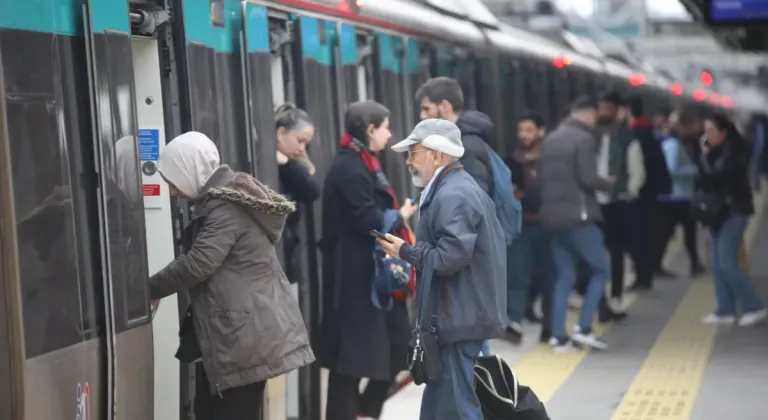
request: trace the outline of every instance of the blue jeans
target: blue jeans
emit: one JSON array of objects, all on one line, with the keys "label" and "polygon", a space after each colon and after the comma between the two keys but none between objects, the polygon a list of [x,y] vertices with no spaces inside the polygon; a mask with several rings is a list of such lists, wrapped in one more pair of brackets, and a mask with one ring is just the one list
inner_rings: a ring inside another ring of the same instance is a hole
[{"label": "blue jeans", "polygon": [[739,266],[738,255],[740,246],[748,221],[748,217],[744,215],[730,215],[717,231],[710,229],[710,260],[713,273],[717,305],[716,314],[722,316],[729,316],[736,315],[736,303],[738,302],[742,313],[746,313],[761,310],[764,306],[749,277]]},{"label": "blue jeans", "polygon": [[[537,224],[523,224],[520,236],[507,248],[507,274],[508,286],[507,315],[510,321],[521,322],[524,316],[532,287],[542,294],[542,307],[544,318],[544,325],[548,325],[551,308],[551,296],[555,275],[553,266],[550,234]],[[532,285],[531,281],[535,274],[537,283]]]},{"label": "blue jeans", "polygon": [[474,367],[477,356],[483,345],[483,341],[469,341],[448,344],[440,348],[440,354],[443,364],[443,377],[436,383],[426,385],[423,395],[419,420],[483,420],[481,408],[474,386]]},{"label": "blue jeans", "polygon": [[604,246],[603,233],[596,225],[591,223],[581,225],[552,234],[552,254],[557,273],[554,288],[552,305],[551,336],[562,339],[568,336],[565,325],[568,306],[568,298],[574,287],[576,279],[576,265],[578,260],[583,260],[588,266],[591,273],[584,298],[578,325],[584,330],[590,330],[601,299],[604,295],[604,288],[609,276],[609,266]]}]

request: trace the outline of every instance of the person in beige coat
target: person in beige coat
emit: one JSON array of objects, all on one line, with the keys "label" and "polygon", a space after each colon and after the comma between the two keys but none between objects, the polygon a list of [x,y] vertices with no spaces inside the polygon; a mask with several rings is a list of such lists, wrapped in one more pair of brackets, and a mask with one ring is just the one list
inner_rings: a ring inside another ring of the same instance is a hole
[{"label": "person in beige coat", "polygon": [[158,171],[168,183],[171,194],[194,203],[192,218],[183,235],[185,253],[149,279],[150,299],[157,300],[183,290],[189,290],[191,305],[181,331],[181,345],[176,357],[188,363],[202,358],[203,376],[196,379],[206,384],[210,392],[197,392],[195,404],[197,420],[231,420],[259,418],[266,380],[310,364],[315,360],[298,304],[276,254],[275,245],[280,238],[288,215],[295,210],[295,204],[246,173],[236,173],[226,165],[220,165],[218,151],[212,141],[202,133],[188,131],[169,142],[160,155]]}]

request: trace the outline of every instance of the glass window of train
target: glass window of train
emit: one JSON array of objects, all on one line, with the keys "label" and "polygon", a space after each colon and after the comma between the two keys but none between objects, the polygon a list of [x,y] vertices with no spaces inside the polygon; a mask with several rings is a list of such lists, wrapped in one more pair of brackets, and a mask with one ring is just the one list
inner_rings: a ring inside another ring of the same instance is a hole
[{"label": "glass window of train", "polygon": [[7,112],[14,191],[14,205],[17,216],[17,233],[26,357],[30,358],[74,344],[81,340],[81,321],[79,271],[73,221],[73,206],[66,146],[62,144],[53,100],[48,98],[36,99],[17,97],[7,101]]},{"label": "glass window of train", "polygon": [[[119,60],[108,60],[109,91],[112,119],[112,141],[114,141],[114,156],[109,156],[114,162],[114,168],[102,168],[102,171],[115,171],[109,175],[114,181],[110,187],[109,180],[106,187],[111,273],[113,283],[114,307],[117,331],[140,321],[149,322],[149,301],[146,281],[148,274],[144,220],[143,197],[141,192],[137,140],[133,135],[136,131],[136,119],[134,113],[132,82],[133,74],[132,67]],[[130,55],[130,42],[128,36],[108,33],[106,38],[110,57],[124,57]]]}]

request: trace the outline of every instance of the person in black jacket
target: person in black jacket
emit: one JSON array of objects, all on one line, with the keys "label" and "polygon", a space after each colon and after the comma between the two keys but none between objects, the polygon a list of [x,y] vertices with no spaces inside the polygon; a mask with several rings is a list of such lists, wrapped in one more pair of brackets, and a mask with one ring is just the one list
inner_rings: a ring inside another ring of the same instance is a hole
[{"label": "person in black jacket", "polygon": [[474,179],[486,193],[493,197],[493,177],[489,155],[485,143],[492,144],[494,125],[490,118],[484,113],[474,110],[465,110],[463,92],[458,82],[454,79],[446,77],[438,77],[427,80],[417,91],[414,99],[420,104],[420,119],[439,118],[449,120],[457,125],[461,131],[465,154],[460,160],[465,169]]},{"label": "person in black jacket", "polygon": [[[277,153],[278,171],[281,193],[291,200],[301,204],[309,204],[317,200],[320,196],[320,187],[313,177],[315,170],[314,166],[306,155],[306,146],[314,138],[315,128],[310,116],[303,110],[290,103],[286,103],[275,109],[275,124],[277,143]],[[302,275],[303,264],[300,253],[297,249],[300,243],[299,226],[301,212],[297,210],[288,217],[282,236],[286,276],[292,284],[298,282]]]},{"label": "person in black jacket", "polygon": [[645,170],[645,182],[639,192],[639,196],[627,206],[627,218],[634,222],[628,225],[630,228],[630,252],[633,256],[637,277],[632,289],[651,289],[653,282],[653,275],[656,268],[656,259],[652,247],[661,242],[658,238],[664,235],[660,218],[661,214],[660,209],[659,197],[671,192],[671,177],[669,173],[661,146],[654,134],[654,128],[650,122],[645,116],[642,98],[635,96],[628,98],[626,105],[629,109],[629,123],[633,136],[640,144],[642,151]]},{"label": "person in black jacket", "polygon": [[[324,193],[322,199],[322,239],[320,245],[322,253],[323,289],[322,339],[319,359],[322,365],[330,370],[327,391],[326,420],[356,420],[359,416],[379,418],[387,393],[399,371],[405,370],[411,328],[405,300],[395,299],[393,306],[389,311],[377,308],[373,300],[374,253],[375,239],[370,234],[371,230],[382,231],[385,219],[394,217],[394,224],[402,227],[418,208],[407,198],[401,207],[374,153],[384,150],[391,136],[389,129],[389,109],[374,101],[363,101],[349,105],[346,115],[345,133],[339,144],[339,150],[324,181]],[[362,378],[369,378],[365,391],[361,394],[358,387]]]},{"label": "person in black jacket", "polygon": [[744,326],[752,325],[764,321],[768,316],[768,312],[755,289],[751,280],[740,266],[738,260],[739,250],[749,218],[754,212],[753,196],[748,176],[750,153],[748,145],[727,116],[718,114],[707,118],[704,125],[706,139],[699,162],[700,178],[700,187],[693,202],[721,203],[710,207],[723,209],[709,221],[710,241],[710,260],[715,286],[716,310],[703,318],[703,322],[709,324],[732,324],[736,322],[737,308],[740,315],[737,325]]}]

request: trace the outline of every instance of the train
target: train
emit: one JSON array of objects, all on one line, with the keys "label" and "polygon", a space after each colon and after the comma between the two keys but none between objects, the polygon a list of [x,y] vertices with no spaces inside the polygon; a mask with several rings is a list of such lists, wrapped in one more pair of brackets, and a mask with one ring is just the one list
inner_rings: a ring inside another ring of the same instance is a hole
[{"label": "train", "polygon": [[[180,231],[190,214],[186,204],[170,197],[155,165],[166,141],[187,130],[202,131],[217,143],[223,162],[278,187],[273,108],[289,100],[307,111],[316,122],[316,137],[307,150],[322,180],[336,152],[347,103],[373,98],[391,109],[393,138],[403,138],[419,118],[413,94],[430,76],[450,76],[461,82],[467,107],[486,112],[497,124],[492,146],[504,157],[515,147],[515,119],[528,110],[537,110],[550,125],[560,120],[575,97],[613,90],[642,95],[650,111],[676,102],[704,108],[751,112],[726,95],[630,67],[616,60],[580,55],[556,43],[501,22],[477,5],[461,6],[467,1],[441,2],[398,0],[43,0],[32,2],[0,2],[0,309],[0,418],[10,420],[191,419],[197,367],[174,360],[179,322],[189,301],[186,296],[165,299],[155,311],[148,302],[146,278],[178,255]],[[264,419],[321,419],[323,371],[316,365],[268,382]],[[301,277],[295,289],[313,342],[318,342],[322,314],[318,251],[320,207],[302,208]],[[382,163],[399,197],[415,194],[402,157],[383,151]]]}]

